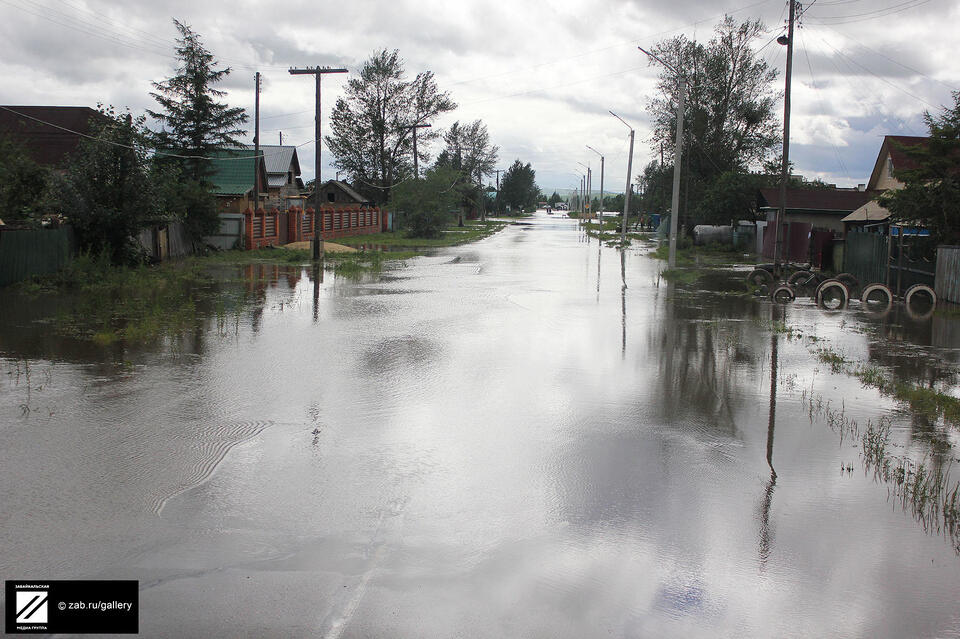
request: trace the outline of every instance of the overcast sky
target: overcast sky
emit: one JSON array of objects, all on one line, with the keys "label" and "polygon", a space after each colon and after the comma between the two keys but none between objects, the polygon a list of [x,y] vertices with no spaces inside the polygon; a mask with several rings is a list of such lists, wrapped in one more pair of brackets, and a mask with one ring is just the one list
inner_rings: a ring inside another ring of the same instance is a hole
[{"label": "overcast sky", "polygon": [[[331,65],[356,70],[378,48],[398,49],[410,76],[427,69],[460,106],[437,124],[483,119],[500,151],[500,169],[518,159],[531,163],[544,191],[577,185],[582,162],[599,169],[599,158],[584,147],[587,143],[606,155],[606,186],[622,193],[626,178],[628,129],[607,113],[612,109],[637,129],[633,175],[653,158],[646,105],[659,71],[636,49],[679,34],[706,41],[723,14],[762,19],[770,31],[756,46],[771,65],[783,72],[786,48],[770,42],[784,26],[787,0],[698,2],[694,0],[629,0],[529,2],[481,2],[474,0],[411,0],[334,2],[289,0],[283,3],[164,0],[119,3],[105,0],[0,0],[0,104],[94,105],[99,101],[139,112],[152,107],[151,82],[169,77],[173,71],[174,16],[192,26],[219,61],[234,70],[221,87],[228,91],[228,101],[253,113],[253,72],[265,75],[261,106],[262,142],[298,144],[305,181],[313,178],[313,83],[309,76],[289,76],[289,66]],[[808,5],[795,49],[791,157],[800,173],[846,186],[866,182],[884,134],[925,135],[922,113],[950,103],[950,90],[960,88],[960,60],[954,49],[960,17],[960,0],[816,0]],[[323,79],[324,134],[329,132],[326,117],[348,76],[331,74]],[[324,180],[334,176],[330,154],[323,150]]]}]

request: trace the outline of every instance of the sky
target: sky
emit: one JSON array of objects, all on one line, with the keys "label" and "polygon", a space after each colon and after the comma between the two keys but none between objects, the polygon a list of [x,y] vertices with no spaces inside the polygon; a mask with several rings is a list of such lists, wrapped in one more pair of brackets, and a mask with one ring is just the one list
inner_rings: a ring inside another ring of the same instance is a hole
[{"label": "sky", "polygon": [[[154,106],[151,83],[171,77],[174,67],[175,18],[191,26],[218,61],[233,71],[220,85],[230,105],[244,107],[253,115],[255,71],[262,72],[261,142],[297,144],[305,182],[314,176],[313,76],[290,76],[287,68],[326,65],[357,71],[375,51],[397,48],[410,78],[422,71],[432,71],[441,90],[448,91],[459,108],[434,122],[439,130],[457,121],[483,120],[500,152],[499,168],[505,169],[517,159],[531,163],[543,191],[576,187],[587,164],[594,170],[593,191],[599,190],[600,157],[586,148],[588,144],[605,156],[605,190],[624,192],[627,174],[629,128],[608,113],[613,110],[636,130],[632,175],[636,176],[654,156],[647,105],[660,72],[638,49],[678,35],[706,42],[724,14],[762,20],[768,31],[754,46],[766,61],[781,72],[775,87],[782,92],[786,48],[773,41],[784,30],[788,0],[722,0],[710,3],[691,0],[639,0],[481,2],[474,0],[311,1],[289,0],[283,3],[167,0],[118,2],[107,0],[0,0],[0,104],[95,106],[100,103],[129,108],[136,114]],[[867,182],[884,135],[926,135],[923,113],[952,103],[951,91],[960,89],[960,58],[952,51],[960,18],[960,0],[815,0],[805,6],[794,54],[790,157],[798,174],[848,187]],[[329,113],[350,74],[325,75],[322,86],[323,134],[329,133]],[[332,156],[322,149],[323,179],[336,177]]]}]

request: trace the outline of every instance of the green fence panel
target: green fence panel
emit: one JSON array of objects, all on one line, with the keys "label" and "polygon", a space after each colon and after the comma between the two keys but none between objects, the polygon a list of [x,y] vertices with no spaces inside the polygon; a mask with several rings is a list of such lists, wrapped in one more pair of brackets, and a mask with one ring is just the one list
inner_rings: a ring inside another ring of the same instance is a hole
[{"label": "green fence panel", "polygon": [[862,285],[873,283],[884,283],[886,279],[886,269],[888,252],[887,239],[884,235],[862,232],[851,232],[847,234],[844,250],[843,261],[843,269],[855,276]]},{"label": "green fence panel", "polygon": [[32,276],[46,274],[55,272],[67,264],[72,256],[72,237],[69,227],[61,229],[0,231],[0,286],[4,286],[27,279]]}]

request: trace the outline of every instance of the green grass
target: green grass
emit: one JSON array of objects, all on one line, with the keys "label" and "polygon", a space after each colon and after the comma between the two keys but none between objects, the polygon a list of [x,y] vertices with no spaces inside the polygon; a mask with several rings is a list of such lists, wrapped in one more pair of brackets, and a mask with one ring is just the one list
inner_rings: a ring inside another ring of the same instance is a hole
[{"label": "green grass", "polygon": [[820,361],[829,365],[833,373],[842,372],[847,361],[842,355],[828,347],[817,349],[817,356]]},{"label": "green grass", "polygon": [[665,279],[676,283],[691,284],[700,279],[702,272],[695,269],[674,268],[676,269],[664,269],[660,274]]},{"label": "green grass", "polygon": [[396,247],[426,248],[452,246],[480,240],[502,230],[508,222],[488,220],[484,222],[478,221],[465,221],[464,227],[451,226],[444,230],[439,238],[427,238],[409,237],[403,232],[387,232],[338,238],[334,242],[349,246],[372,246],[389,248]]}]

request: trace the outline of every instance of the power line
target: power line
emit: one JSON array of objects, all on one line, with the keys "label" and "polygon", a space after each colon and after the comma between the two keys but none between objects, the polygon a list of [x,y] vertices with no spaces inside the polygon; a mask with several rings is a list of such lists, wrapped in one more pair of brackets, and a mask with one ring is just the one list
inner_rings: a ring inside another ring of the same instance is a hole
[{"label": "power line", "polygon": [[[822,114],[826,116],[824,104],[821,91],[817,86],[812,67],[805,42],[801,31],[799,39],[802,45],[802,49],[806,60],[812,84],[814,88],[820,107]],[[844,175],[849,175],[841,156],[838,148],[830,139],[830,143],[838,159],[839,167]]]},{"label": "power line", "polygon": [[[906,0],[908,1],[881,9],[857,14],[851,14],[843,16],[815,16],[818,21],[831,20],[829,24],[833,24],[837,25],[870,20],[898,13],[921,6],[930,2],[932,0]],[[825,22],[815,22],[815,24],[828,24]]]},{"label": "power line", "polygon": [[834,51],[837,55],[862,69],[880,81],[925,104],[937,110],[938,106],[932,104],[923,98],[889,81],[853,59],[847,56],[839,50],[828,43],[825,39],[821,38],[824,43]]},{"label": "power line", "polygon": [[[253,159],[257,157],[271,157],[275,155],[279,155],[281,151],[268,154],[241,156],[222,157],[218,156],[185,155],[165,152],[144,144],[138,147],[100,138],[40,119],[1,105],[0,108],[14,114],[63,131],[77,135],[87,139],[117,147],[133,150],[145,149],[152,151],[154,155],[184,159],[213,160],[238,160]],[[295,146],[298,148],[316,142],[316,140],[309,140]]]}]

